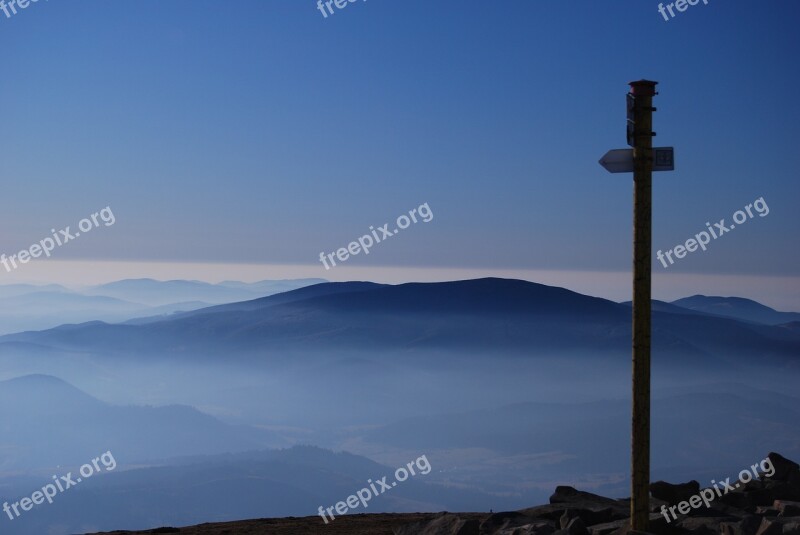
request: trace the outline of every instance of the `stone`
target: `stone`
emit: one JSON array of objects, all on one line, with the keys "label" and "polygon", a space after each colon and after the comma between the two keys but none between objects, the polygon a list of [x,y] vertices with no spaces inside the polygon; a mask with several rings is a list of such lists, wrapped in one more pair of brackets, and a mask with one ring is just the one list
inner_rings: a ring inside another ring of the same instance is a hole
[{"label": "stone", "polygon": [[772,521],[766,518],[763,518],[760,526],[755,535],[782,535],[783,531],[783,527],[780,523]]},{"label": "stone", "polygon": [[780,514],[780,516],[785,517],[791,517],[800,516],[800,502],[784,500],[774,500],[773,506]]},{"label": "stone", "polygon": [[480,535],[479,524],[477,520],[466,520],[459,517],[458,515],[449,513],[443,513],[443,514],[431,520],[417,522],[395,529],[395,535]]},{"label": "stone", "polygon": [[663,481],[659,481],[655,482],[650,485],[650,492],[653,497],[667,502],[671,506],[683,501],[687,501],[693,496],[699,494],[700,490],[700,484],[693,480],[686,483],[678,484],[673,484]]},{"label": "stone", "polygon": [[793,473],[800,473],[800,465],[774,452],[770,452],[767,457],[773,466],[775,472],[769,479],[781,481],[788,481]]},{"label": "stone", "polygon": [[751,515],[737,522],[722,522],[720,525],[720,531],[721,535],[755,535],[761,525],[762,518],[752,515]]},{"label": "stone", "polygon": [[608,535],[618,530],[624,526],[629,524],[630,520],[627,518],[623,519],[617,520],[610,522],[589,526],[589,530],[592,535]]}]

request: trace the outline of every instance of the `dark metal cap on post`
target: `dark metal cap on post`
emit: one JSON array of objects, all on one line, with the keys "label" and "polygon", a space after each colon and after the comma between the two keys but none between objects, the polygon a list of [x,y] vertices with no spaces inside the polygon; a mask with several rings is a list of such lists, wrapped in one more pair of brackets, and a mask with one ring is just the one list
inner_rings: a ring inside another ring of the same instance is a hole
[{"label": "dark metal cap on post", "polygon": [[630,93],[636,96],[653,96],[657,94],[655,88],[658,82],[646,80],[640,80],[638,81],[628,82],[631,87]]}]

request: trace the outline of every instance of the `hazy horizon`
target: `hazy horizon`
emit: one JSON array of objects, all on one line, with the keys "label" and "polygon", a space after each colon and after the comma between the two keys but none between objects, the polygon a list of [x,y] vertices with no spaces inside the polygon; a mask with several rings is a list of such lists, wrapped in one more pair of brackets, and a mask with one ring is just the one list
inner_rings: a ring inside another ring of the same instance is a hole
[{"label": "hazy horizon", "polygon": [[[587,295],[623,302],[631,299],[631,273],[621,271],[537,270],[474,268],[451,268],[384,266],[365,267],[344,265],[327,271],[316,265],[284,265],[152,262],[76,261],[49,260],[45,262],[27,264],[25,273],[7,274],[8,279],[0,278],[0,284],[59,284],[70,287],[81,287],[102,284],[124,279],[151,278],[158,280],[196,280],[212,283],[233,280],[244,282],[286,279],[319,278],[337,282],[360,280],[391,284],[414,282],[438,282],[488,277],[511,278],[566,288]],[[800,277],[680,273],[676,274],[655,272],[653,276],[653,299],[668,301],[699,294],[703,295],[748,298],[781,311],[800,311]]]}]

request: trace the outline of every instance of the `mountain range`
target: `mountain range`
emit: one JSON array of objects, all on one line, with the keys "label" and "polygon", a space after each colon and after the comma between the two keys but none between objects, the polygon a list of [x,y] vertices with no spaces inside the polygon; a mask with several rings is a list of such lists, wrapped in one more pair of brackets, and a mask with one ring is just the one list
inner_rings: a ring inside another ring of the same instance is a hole
[{"label": "mountain range", "polygon": [[[497,348],[507,353],[528,356],[559,353],[626,353],[630,344],[630,307],[563,289],[524,281],[492,278],[441,283],[415,283],[392,286],[369,283],[323,283],[267,297],[176,314],[139,324],[110,324],[95,322],[0,337],[0,353],[12,343],[15,351],[26,345],[68,351],[110,354],[209,355],[224,351],[229,355],[257,353],[268,358],[270,353],[333,350],[382,352],[437,351],[481,352]],[[793,329],[684,308],[673,303],[670,308],[655,305],[653,315],[653,352],[681,359],[702,359],[707,365],[734,364],[753,358],[788,366],[797,366],[800,353],[800,335]]]},{"label": "mountain range", "polygon": [[64,324],[98,320],[114,323],[143,317],[158,318],[180,311],[190,311],[218,304],[247,300],[278,293],[325,281],[321,279],[307,279],[264,281],[249,283],[230,281],[214,284],[197,281],[158,281],[151,279],[132,279],[83,288],[73,289],[54,284],[45,285],[17,284],[0,286],[0,334],[51,328]]},{"label": "mountain range", "polygon": [[[569,484],[617,495],[626,491],[630,408],[630,305],[526,281],[489,278],[439,283],[381,284],[369,282],[289,282],[301,287],[267,296],[271,284],[220,283],[212,289],[186,281],[124,281],[105,286],[96,296],[52,287],[33,293],[29,287],[0,288],[0,299],[19,299],[44,309],[49,299],[66,298],[77,311],[85,298],[111,308],[140,299],[146,314],[114,323],[104,321],[70,322],[48,329],[0,336],[0,368],[11,380],[0,382],[0,499],[17,501],[59,474],[112,450],[120,468],[66,493],[57,503],[13,521],[14,533],[76,532],[123,527],[130,529],[264,516],[311,515],[360,489],[365,481],[424,454],[435,468],[423,481],[411,481],[369,511],[467,510],[484,507],[519,508],[545,499],[554,485]],[[695,298],[653,304],[653,474],[666,478],[731,475],[771,449],[800,456],[800,403],[796,396],[800,334],[793,316],[733,298]],[[223,300],[210,306],[149,315],[162,299]],[[250,287],[251,295],[228,302]]]}]

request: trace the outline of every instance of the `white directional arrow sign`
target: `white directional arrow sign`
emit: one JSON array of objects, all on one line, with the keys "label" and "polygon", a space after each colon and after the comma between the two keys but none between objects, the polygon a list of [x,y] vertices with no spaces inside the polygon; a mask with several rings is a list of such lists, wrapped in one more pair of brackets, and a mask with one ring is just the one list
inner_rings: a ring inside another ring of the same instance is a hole
[{"label": "white directional arrow sign", "polygon": [[[620,173],[633,172],[634,168],[633,149],[614,149],[608,151],[599,161],[600,165],[611,173]],[[674,170],[674,147],[658,147],[653,149],[653,154],[654,160],[653,171],[670,171]]]},{"label": "white directional arrow sign", "polygon": [[633,149],[614,149],[608,151],[599,161],[600,165],[602,166],[611,173],[618,173],[633,172],[634,168]]}]

